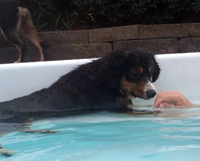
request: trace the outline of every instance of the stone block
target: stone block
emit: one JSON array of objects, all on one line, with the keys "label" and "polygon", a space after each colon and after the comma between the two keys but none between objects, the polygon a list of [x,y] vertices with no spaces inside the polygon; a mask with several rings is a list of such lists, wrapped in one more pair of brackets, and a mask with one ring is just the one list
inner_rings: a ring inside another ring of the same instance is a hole
[{"label": "stone block", "polygon": [[89,42],[95,43],[93,42],[109,42],[119,40],[123,40],[138,39],[139,37],[138,25],[133,25],[131,26],[127,26],[115,27],[105,28],[97,29],[93,29],[89,30]]},{"label": "stone block", "polygon": [[[9,63],[13,63],[17,60],[19,55],[18,56],[18,52],[17,48],[13,47],[8,47],[10,48],[0,48],[0,64]],[[32,62],[39,61],[40,57],[40,55],[38,49],[35,47],[28,47],[26,52],[23,57],[23,62]]]},{"label": "stone block", "polygon": [[[39,32],[38,35],[43,42],[47,45],[58,45],[71,44],[75,44],[88,43],[88,31],[86,30],[77,30],[75,31],[62,31],[44,32]],[[5,39],[1,33],[0,36],[0,48],[5,47],[12,47],[15,46],[11,44],[7,41]],[[27,46],[34,46],[34,44],[28,40],[28,39],[21,35],[20,36],[23,41],[24,41]]]},{"label": "stone block", "polygon": [[192,37],[190,38],[184,38],[180,39],[179,44],[180,52],[200,52],[200,37]]},{"label": "stone block", "polygon": [[191,25],[190,36],[200,36],[200,23],[194,23],[192,24]]},{"label": "stone block", "polygon": [[49,60],[57,60],[70,59],[74,59],[91,58],[100,57],[107,54],[112,52],[112,44],[110,43],[96,43],[92,44],[74,44],[64,45],[50,46],[46,51],[46,59]]},{"label": "stone block", "polygon": [[[100,57],[107,54],[112,52],[112,44],[110,43],[94,43],[90,44],[76,44],[56,45],[50,46],[46,48],[45,49],[45,56],[46,60],[59,60],[74,59],[91,58]],[[11,47],[9,48],[0,48],[0,64],[7,63],[12,63],[17,60],[18,56],[18,51],[15,47]],[[40,56],[39,52],[35,46],[31,46],[27,48],[27,52],[24,56],[24,62],[30,62],[39,61]]]},{"label": "stone block", "polygon": [[18,52],[17,48],[13,47],[9,47],[11,48],[0,48],[0,64],[8,63],[12,63],[16,61],[18,58]]},{"label": "stone block", "polygon": [[178,47],[178,40],[175,38],[171,39],[158,39],[144,40],[140,40],[122,41],[118,41],[114,42],[113,47],[114,51],[119,50],[130,50],[136,47],[136,48],[140,48],[154,53],[157,54],[171,53],[175,53],[179,52]]},{"label": "stone block", "polygon": [[195,25],[196,24],[163,24],[159,25],[141,25],[139,26],[140,30],[140,39],[158,38],[166,38],[181,37],[185,37],[190,36],[190,33],[192,29]]},{"label": "stone block", "polygon": [[73,44],[88,43],[88,31],[86,30],[76,30],[72,31],[62,31],[46,32],[40,32],[38,33],[39,37],[43,40],[45,44],[50,45],[55,45]]},{"label": "stone block", "polygon": [[9,47],[13,47],[15,45],[10,44],[4,37],[1,33],[0,35],[0,48]]}]

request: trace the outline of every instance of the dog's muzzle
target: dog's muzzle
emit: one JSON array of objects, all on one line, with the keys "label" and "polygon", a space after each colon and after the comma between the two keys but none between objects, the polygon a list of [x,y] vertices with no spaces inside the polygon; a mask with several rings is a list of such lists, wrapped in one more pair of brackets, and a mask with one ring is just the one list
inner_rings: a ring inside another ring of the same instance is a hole
[{"label": "dog's muzzle", "polygon": [[156,91],[152,89],[146,91],[146,95],[149,99],[153,98],[156,94]]},{"label": "dog's muzzle", "polygon": [[145,86],[144,88],[145,94],[147,99],[149,99],[153,98],[156,94],[156,90],[153,84],[149,81],[148,81]]}]

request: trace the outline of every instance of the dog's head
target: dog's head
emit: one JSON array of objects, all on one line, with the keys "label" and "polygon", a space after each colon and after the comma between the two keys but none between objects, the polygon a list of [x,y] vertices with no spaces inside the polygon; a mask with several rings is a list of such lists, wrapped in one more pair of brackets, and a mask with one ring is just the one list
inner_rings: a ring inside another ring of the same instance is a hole
[{"label": "dog's head", "polygon": [[117,52],[105,57],[104,60],[105,73],[106,79],[111,87],[119,91],[124,96],[130,100],[131,100],[135,97],[138,97],[144,99],[149,99],[153,98],[156,94],[156,91],[154,86],[152,83],[156,81],[159,76],[160,72],[160,70],[159,66],[154,57],[151,53],[139,50],[134,50],[136,51],[126,52]]}]

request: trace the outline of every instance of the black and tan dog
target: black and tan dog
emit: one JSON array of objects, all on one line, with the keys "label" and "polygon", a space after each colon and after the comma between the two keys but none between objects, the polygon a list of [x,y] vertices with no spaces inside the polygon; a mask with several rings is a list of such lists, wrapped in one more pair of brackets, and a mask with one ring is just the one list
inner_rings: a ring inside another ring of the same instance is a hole
[{"label": "black and tan dog", "polygon": [[[33,116],[34,114],[38,116],[43,116],[48,113],[51,115],[58,113],[66,114],[102,110],[125,112],[130,112],[133,98],[138,97],[144,99],[151,99],[156,95],[155,86],[151,83],[156,81],[160,73],[160,69],[153,55],[147,52],[138,50],[136,50],[129,52],[117,52],[107,55],[102,58],[80,66],[62,77],[48,88],[43,89],[26,96],[9,101],[0,103],[0,110],[1,116],[12,115],[15,117],[22,119],[22,115],[24,118],[28,113],[28,116]],[[5,122],[10,119],[0,119]],[[28,131],[31,132],[30,128]]]},{"label": "black and tan dog", "polygon": [[11,44],[15,45],[19,52],[19,56],[17,61],[15,62],[20,62],[25,52],[26,48],[26,46],[22,40],[20,39],[19,34],[20,32],[27,38],[36,45],[40,53],[40,61],[44,61],[44,56],[43,51],[42,42],[38,36],[34,26],[28,9],[24,7],[24,6],[20,1],[16,0],[0,0],[0,27],[1,31],[4,36]]}]

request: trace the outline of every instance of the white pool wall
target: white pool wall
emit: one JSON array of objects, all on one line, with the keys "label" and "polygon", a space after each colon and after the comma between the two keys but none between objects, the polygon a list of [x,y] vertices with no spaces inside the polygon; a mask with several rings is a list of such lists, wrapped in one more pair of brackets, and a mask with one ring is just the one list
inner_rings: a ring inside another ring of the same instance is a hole
[{"label": "white pool wall", "polygon": [[[67,73],[82,64],[92,61],[92,59],[80,59],[76,60],[49,61],[43,62],[22,63],[14,64],[4,64],[0,65],[0,102],[10,100],[19,97],[24,96],[41,89],[48,87],[63,75]],[[156,58],[161,68],[161,74],[155,85],[157,92],[168,91],[174,90],[179,91],[189,98],[194,98],[195,103],[200,103],[200,68],[200,52],[194,53],[168,54],[160,55],[156,55]],[[154,99],[148,101],[137,99],[136,102],[140,104],[152,103]]]}]

